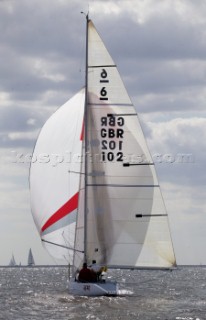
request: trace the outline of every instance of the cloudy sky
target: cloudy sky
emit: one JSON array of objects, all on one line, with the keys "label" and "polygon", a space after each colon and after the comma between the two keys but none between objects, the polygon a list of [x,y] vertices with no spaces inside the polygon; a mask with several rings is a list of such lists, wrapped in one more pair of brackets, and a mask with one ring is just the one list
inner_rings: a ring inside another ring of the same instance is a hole
[{"label": "cloudy sky", "polygon": [[13,252],[18,263],[26,264],[29,249],[31,246],[37,263],[57,263],[43,250],[31,215],[28,178],[29,174],[29,157],[32,151],[40,129],[48,117],[84,85],[85,30],[85,17],[79,13],[89,9],[91,17],[116,63],[131,98],[137,109],[156,167],[169,216],[176,257],[179,264],[206,264],[206,208],[205,191],[206,171],[204,165],[206,161],[205,145],[206,137],[206,4],[205,0],[104,0],[98,1],[76,0],[0,0],[0,166],[0,265],[8,264]]}]

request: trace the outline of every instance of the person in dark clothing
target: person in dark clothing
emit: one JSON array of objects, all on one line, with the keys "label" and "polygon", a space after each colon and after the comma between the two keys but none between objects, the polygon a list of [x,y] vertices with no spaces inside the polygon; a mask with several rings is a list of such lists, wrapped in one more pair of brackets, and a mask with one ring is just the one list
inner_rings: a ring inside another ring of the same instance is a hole
[{"label": "person in dark clothing", "polygon": [[96,260],[94,260],[93,259],[92,264],[90,267],[92,272],[93,272],[93,276],[96,281],[99,281],[100,279],[101,272],[102,268],[98,265],[96,264]]},{"label": "person in dark clothing", "polygon": [[94,277],[92,272],[91,271],[87,266],[87,263],[85,263],[84,262],[83,267],[80,271],[79,274],[79,278],[77,279],[81,282],[92,282],[94,281]]}]

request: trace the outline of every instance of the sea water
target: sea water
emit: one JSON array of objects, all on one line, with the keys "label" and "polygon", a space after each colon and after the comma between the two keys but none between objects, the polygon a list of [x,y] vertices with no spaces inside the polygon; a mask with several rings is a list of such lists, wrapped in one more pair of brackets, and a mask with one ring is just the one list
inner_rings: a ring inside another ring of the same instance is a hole
[{"label": "sea water", "polygon": [[120,295],[117,297],[76,297],[69,295],[67,290],[68,280],[68,272],[67,268],[53,267],[40,267],[30,268],[18,267],[16,268],[0,268],[0,319],[5,320],[33,320],[37,319],[48,320],[86,319],[103,320],[111,319],[144,320],[206,320],[206,267],[181,267],[171,272],[166,271],[128,270],[113,270],[108,273],[112,279],[117,278],[120,283]]}]

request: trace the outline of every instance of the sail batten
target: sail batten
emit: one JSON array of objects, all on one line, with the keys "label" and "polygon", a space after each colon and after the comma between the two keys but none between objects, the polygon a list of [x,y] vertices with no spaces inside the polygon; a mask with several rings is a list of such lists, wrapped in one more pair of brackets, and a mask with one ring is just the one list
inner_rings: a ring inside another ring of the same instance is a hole
[{"label": "sail batten", "polygon": [[104,64],[106,65],[88,65],[88,68],[99,68],[108,67],[108,68],[112,67],[116,67],[116,65],[108,65]]}]

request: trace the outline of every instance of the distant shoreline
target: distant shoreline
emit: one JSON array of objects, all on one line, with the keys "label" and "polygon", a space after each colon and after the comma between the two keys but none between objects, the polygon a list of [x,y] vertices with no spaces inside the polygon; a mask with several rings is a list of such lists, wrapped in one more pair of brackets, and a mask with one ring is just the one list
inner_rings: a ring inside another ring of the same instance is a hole
[{"label": "distant shoreline", "polygon": [[[10,268],[14,269],[19,268],[52,268],[52,267],[59,268],[68,268],[68,265],[33,265],[35,266],[21,265],[12,266],[6,265],[0,265],[0,268]],[[178,266],[173,269],[186,268],[205,267],[206,267],[206,265],[202,265],[204,264],[200,265],[176,265]],[[162,269],[154,268],[141,267],[139,268],[131,268],[131,270],[155,270],[160,270]],[[169,268],[168,270],[170,270]],[[71,265],[70,266],[71,268]]]},{"label": "distant shoreline", "polygon": [[11,269],[15,268],[13,269],[20,268],[39,268],[43,267],[41,268],[57,267],[68,267],[68,265],[33,265],[35,266],[21,265],[12,266],[4,265],[0,265],[0,268],[13,268]]}]

